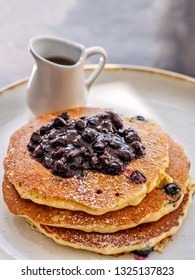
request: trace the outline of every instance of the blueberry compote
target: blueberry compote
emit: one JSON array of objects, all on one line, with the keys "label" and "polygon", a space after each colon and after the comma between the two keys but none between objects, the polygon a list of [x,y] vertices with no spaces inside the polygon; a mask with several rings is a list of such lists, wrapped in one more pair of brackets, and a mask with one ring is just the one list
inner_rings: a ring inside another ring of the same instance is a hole
[{"label": "blueberry compote", "polygon": [[85,170],[91,170],[101,172],[107,174],[116,175],[121,173],[129,162],[144,155],[145,149],[137,132],[132,127],[124,128],[123,120],[118,114],[111,112],[106,112],[90,117],[84,116],[78,119],[70,119],[69,113],[65,112],[56,117],[36,131],[32,133],[28,146],[27,146],[32,156],[47,168],[54,174],[65,178],[77,175],[79,177],[83,176]]}]

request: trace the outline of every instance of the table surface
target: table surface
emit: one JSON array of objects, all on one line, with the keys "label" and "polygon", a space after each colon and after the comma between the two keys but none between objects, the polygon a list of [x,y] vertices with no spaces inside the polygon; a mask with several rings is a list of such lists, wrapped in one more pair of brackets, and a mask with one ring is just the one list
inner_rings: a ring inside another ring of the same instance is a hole
[{"label": "table surface", "polygon": [[195,19],[194,15],[195,7],[195,1],[187,0],[152,0],[148,1],[144,0],[114,0],[110,1],[100,0],[96,1],[86,0],[82,1],[76,0],[67,1],[61,0],[56,1],[52,0],[43,1],[39,0],[19,0],[15,1],[11,0],[0,0],[1,9],[0,14],[0,88],[15,81],[29,76],[34,62],[28,50],[28,43],[30,38],[37,35],[49,35],[56,36],[79,42],[87,47],[95,45],[103,46],[107,51],[109,59],[109,63],[138,65],[149,66],[166,69],[195,77]]}]

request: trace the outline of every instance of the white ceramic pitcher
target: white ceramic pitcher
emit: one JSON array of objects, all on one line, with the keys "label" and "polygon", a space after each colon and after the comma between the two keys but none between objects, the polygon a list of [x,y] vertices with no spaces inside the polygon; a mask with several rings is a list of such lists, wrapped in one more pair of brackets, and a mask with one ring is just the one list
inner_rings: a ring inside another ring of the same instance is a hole
[{"label": "white ceramic pitcher", "polygon": [[[31,39],[29,44],[29,48],[35,60],[35,64],[33,67],[32,73],[27,88],[27,103],[34,115],[40,115],[52,112],[56,112],[64,109],[87,105],[86,104],[88,91],[103,69],[107,59],[106,51],[102,47],[94,46],[86,49],[83,45],[70,41],[54,37],[38,36]],[[89,77],[85,78],[83,69],[86,61],[89,57],[95,55],[99,55],[100,57],[99,62],[95,70],[91,73]]]}]

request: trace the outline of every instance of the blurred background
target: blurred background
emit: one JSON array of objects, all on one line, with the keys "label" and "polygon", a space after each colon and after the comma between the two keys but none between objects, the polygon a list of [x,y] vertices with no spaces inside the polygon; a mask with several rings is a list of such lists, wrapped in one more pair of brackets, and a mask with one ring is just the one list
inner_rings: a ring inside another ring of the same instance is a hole
[{"label": "blurred background", "polygon": [[33,65],[33,60],[28,50],[28,43],[30,38],[37,35],[49,35],[61,37],[79,42],[87,47],[95,45],[103,46],[107,51],[109,59],[108,63],[121,64],[128,64],[150,66],[169,70],[195,77],[195,1],[191,0],[97,0],[27,0],[0,0],[0,88],[10,83],[29,76]]}]

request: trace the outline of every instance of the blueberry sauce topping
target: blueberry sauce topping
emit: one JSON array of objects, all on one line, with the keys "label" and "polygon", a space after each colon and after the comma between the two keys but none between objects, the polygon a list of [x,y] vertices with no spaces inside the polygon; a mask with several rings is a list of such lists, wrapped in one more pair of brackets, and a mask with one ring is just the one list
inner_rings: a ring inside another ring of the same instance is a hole
[{"label": "blueberry sauce topping", "polygon": [[178,194],[179,192],[180,194],[181,189],[175,184],[172,183],[170,184],[165,185],[162,189],[165,193],[171,196],[174,196]]},{"label": "blueberry sauce topping", "polygon": [[132,182],[136,184],[142,184],[146,182],[146,177],[138,171],[136,171],[132,173],[129,178],[131,181]]},{"label": "blueberry sauce topping", "polygon": [[[54,174],[65,178],[75,176],[82,177],[86,170],[98,171],[106,174],[115,175],[120,174],[128,163],[135,159],[139,158],[145,154],[145,148],[141,141],[141,139],[137,133],[132,127],[124,128],[123,120],[118,114],[111,112],[106,112],[90,117],[84,116],[78,119],[73,119],[71,120],[68,113],[64,112],[46,124],[36,131],[32,133],[27,147],[32,157],[34,158],[47,168]],[[135,174],[132,179],[134,182],[146,180],[145,177],[137,172],[137,180]]]}]

